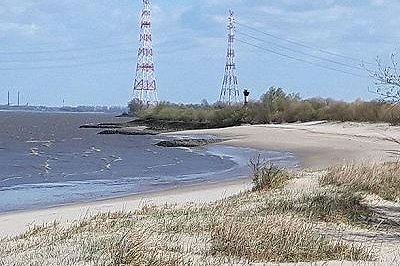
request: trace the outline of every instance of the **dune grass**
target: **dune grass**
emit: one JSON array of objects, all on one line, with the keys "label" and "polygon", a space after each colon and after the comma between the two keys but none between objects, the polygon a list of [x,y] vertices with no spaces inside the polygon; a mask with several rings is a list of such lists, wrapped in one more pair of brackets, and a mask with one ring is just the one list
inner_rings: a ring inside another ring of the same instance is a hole
[{"label": "dune grass", "polygon": [[359,165],[351,164],[343,166],[331,168],[326,175],[323,176],[320,180],[323,185],[333,185],[356,191],[370,193],[378,195],[384,199],[389,200],[398,200],[400,197],[400,162],[388,162],[379,164],[374,163],[370,164],[363,164]]},{"label": "dune grass", "polygon": [[203,205],[169,206],[156,207],[148,205],[136,212],[121,212],[102,214],[76,222],[69,226],[56,223],[46,226],[37,226],[17,237],[0,241],[0,265],[171,265],[220,265],[224,263],[237,263],[241,265],[251,262],[289,262],[331,260],[371,260],[371,254],[361,246],[327,237],[314,230],[315,220],[289,211],[284,211],[266,199],[272,195],[269,191],[249,192],[210,204]]},{"label": "dune grass", "polygon": [[320,221],[332,223],[342,223],[352,225],[362,225],[368,223],[370,217],[374,215],[370,207],[362,203],[363,198],[348,191],[343,191],[335,189],[330,189],[316,192],[295,197],[284,194],[279,194],[274,197],[270,197],[264,200],[268,201],[264,206],[264,212],[277,211],[281,213],[291,213],[312,219],[314,221]]},{"label": "dune grass", "polygon": [[369,259],[369,254],[357,245],[353,245],[339,241],[333,241],[324,236],[316,234],[313,230],[313,223],[309,221],[290,216],[280,214],[270,215],[264,216],[250,217],[244,216],[239,219],[238,217],[229,217],[221,221],[212,231],[212,243],[211,252],[215,254],[261,262],[303,262],[333,260],[352,260]]},{"label": "dune grass", "polygon": [[[395,176],[397,165],[384,163],[379,169],[355,166],[332,169],[322,179],[320,183],[334,185],[320,187],[316,190],[295,194],[285,189],[285,184],[296,180],[298,174],[279,169],[262,161],[259,156],[250,162],[253,172],[254,190],[209,204],[197,205],[196,204],[155,206],[147,205],[135,212],[119,212],[99,214],[93,217],[82,219],[70,225],[63,225],[56,222],[48,225],[35,226],[20,236],[4,239],[0,243],[0,265],[57,265],[61,266],[80,265],[210,265],[232,264],[243,265],[255,262],[310,262],[336,260],[365,261],[375,259],[370,250],[361,245],[325,235],[319,229],[321,224],[332,226],[339,224],[357,225],[368,222],[367,218],[374,214],[369,207],[363,204],[358,187],[349,190],[363,179],[365,173],[372,174],[381,180],[358,186],[372,190],[374,184],[381,182],[381,190],[389,185],[384,183],[393,181],[385,176]],[[332,227],[340,235],[340,229]],[[333,176],[349,179],[334,179]]]},{"label": "dune grass", "polygon": [[274,165],[269,162],[262,159],[260,155],[250,159],[249,165],[252,172],[253,191],[268,190],[282,188],[288,180],[294,177],[294,174],[289,172]]}]

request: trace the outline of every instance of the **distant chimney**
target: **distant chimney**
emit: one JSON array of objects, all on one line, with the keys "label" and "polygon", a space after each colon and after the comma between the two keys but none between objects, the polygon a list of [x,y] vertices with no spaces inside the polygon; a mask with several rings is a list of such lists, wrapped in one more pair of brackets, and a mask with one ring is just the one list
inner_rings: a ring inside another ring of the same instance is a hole
[{"label": "distant chimney", "polygon": [[10,91],[8,91],[8,98],[7,105],[10,106]]}]

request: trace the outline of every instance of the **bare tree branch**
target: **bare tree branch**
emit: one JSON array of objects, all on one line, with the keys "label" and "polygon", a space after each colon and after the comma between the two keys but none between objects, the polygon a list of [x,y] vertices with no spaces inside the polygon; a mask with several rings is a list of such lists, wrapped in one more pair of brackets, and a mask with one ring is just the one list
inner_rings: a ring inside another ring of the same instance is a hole
[{"label": "bare tree branch", "polygon": [[398,68],[398,64],[396,60],[396,54],[392,53],[390,60],[391,60],[391,64],[387,66],[383,65],[381,60],[378,56],[376,59],[377,68],[376,70],[372,70],[366,67],[364,63],[362,65],[369,75],[374,81],[375,89],[371,92],[376,94],[384,100],[389,102],[396,103],[400,103],[400,77]]}]

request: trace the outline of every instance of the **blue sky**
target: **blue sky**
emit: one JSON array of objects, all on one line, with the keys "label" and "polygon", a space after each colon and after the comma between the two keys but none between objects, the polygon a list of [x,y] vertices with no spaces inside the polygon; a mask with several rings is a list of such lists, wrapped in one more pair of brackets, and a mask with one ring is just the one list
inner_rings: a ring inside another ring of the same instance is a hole
[{"label": "blue sky", "polygon": [[[386,60],[397,49],[400,36],[399,20],[400,0],[283,0],[279,1],[265,0],[171,0],[167,1],[153,0],[154,36],[155,58],[160,100],[189,103],[198,103],[203,99],[213,102],[218,99],[224,69],[226,48],[226,19],[229,8],[235,10],[238,22],[238,39],[250,43],[256,47],[237,41],[237,59],[240,88],[250,88],[252,98],[257,98],[271,86],[284,87],[290,92],[298,92],[304,97],[320,96],[348,100],[361,99],[371,99],[375,96],[367,92],[373,85],[365,71],[358,69],[361,61],[374,62],[377,55]],[[139,12],[142,6],[142,0],[57,0],[0,0],[0,104],[6,102],[9,89],[15,103],[17,91],[21,91],[21,103],[60,106],[64,100],[67,105],[125,105],[132,95],[132,81],[135,73]],[[311,49],[266,35],[260,31],[268,34],[319,49]],[[320,50],[355,58],[354,60],[325,53]],[[352,75],[326,69],[326,67],[356,74]],[[275,54],[289,55],[292,59]],[[312,63],[294,60],[293,57]]]}]

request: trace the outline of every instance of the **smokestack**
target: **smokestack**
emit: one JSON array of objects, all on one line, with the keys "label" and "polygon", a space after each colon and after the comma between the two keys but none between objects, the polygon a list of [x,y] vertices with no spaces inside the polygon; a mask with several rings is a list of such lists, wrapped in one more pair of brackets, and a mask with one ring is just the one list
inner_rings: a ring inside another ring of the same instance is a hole
[{"label": "smokestack", "polygon": [[18,94],[17,105],[20,106],[20,91],[18,91]]},{"label": "smokestack", "polygon": [[7,105],[10,106],[10,91],[8,91],[8,98]]}]

